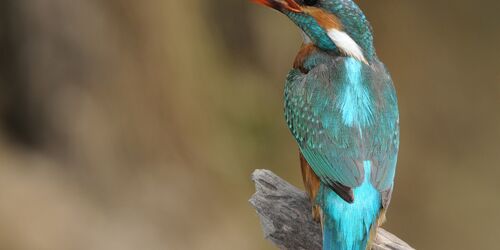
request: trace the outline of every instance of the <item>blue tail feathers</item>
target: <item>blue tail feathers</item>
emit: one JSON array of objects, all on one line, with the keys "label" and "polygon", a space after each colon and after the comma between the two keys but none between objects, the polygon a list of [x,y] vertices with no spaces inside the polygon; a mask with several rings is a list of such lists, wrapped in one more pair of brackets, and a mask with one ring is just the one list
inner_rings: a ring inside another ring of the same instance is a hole
[{"label": "blue tail feathers", "polygon": [[381,195],[370,182],[371,168],[371,161],[364,161],[365,179],[361,186],[354,189],[354,203],[350,204],[346,202],[332,190],[328,187],[323,185],[321,188],[321,192],[317,199],[323,210],[323,250],[365,250],[370,236],[371,227],[377,220],[381,207]]}]

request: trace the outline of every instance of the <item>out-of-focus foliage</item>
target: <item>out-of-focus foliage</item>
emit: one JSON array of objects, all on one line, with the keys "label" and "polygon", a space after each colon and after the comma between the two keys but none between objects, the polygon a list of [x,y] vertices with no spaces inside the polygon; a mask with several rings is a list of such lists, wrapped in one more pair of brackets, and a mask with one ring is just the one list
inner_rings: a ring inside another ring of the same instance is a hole
[{"label": "out-of-focus foliage", "polygon": [[[0,166],[0,249],[274,249],[263,239],[257,217],[246,201],[254,190],[248,176],[256,168],[268,168],[301,186],[295,145],[284,124],[282,114],[282,95],[283,81],[301,41],[299,32],[285,17],[244,0],[201,1],[59,0],[5,0],[0,3]],[[499,67],[500,21],[497,1],[393,0],[364,0],[359,2],[374,26],[378,54],[391,71],[399,93],[402,139],[396,187],[386,227],[419,249],[496,249],[499,232],[500,190],[500,78]]]}]

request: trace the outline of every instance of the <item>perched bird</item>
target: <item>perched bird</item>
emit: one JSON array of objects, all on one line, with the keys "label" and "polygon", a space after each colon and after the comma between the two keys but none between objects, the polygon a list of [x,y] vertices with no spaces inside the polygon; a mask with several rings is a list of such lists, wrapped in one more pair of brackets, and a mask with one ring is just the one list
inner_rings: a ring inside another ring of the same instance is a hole
[{"label": "perched bird", "polygon": [[360,8],[351,0],[252,0],[282,12],[303,31],[304,42],[287,77],[284,96],[286,121],[299,146],[302,172],[304,184],[313,204],[313,217],[321,222],[323,231],[323,250],[368,250],[377,228],[385,219],[385,212],[389,204],[393,188],[399,144],[399,117],[396,93],[390,76],[386,68],[378,59],[373,44],[372,28]]}]

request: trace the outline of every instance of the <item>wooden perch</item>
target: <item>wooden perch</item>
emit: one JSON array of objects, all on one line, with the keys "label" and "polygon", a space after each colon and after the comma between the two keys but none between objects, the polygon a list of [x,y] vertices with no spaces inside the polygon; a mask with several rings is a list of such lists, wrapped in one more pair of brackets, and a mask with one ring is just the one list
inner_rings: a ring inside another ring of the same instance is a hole
[{"label": "wooden perch", "polygon": [[[313,221],[311,213],[311,205],[306,193],[295,187],[268,170],[257,170],[251,175],[256,187],[256,193],[251,197],[250,202],[257,211],[260,218],[262,227],[266,238],[270,240],[281,249],[290,250],[322,250],[322,235],[320,225]],[[412,247],[392,234],[379,227],[372,250],[412,250]]]}]

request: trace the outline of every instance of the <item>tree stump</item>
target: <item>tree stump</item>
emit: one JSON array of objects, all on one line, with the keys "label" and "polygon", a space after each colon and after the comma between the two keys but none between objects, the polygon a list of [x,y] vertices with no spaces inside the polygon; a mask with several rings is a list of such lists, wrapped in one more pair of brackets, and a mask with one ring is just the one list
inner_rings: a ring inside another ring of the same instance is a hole
[{"label": "tree stump", "polygon": [[[306,193],[292,185],[268,170],[257,170],[251,175],[256,187],[256,193],[251,197],[250,202],[256,210],[260,218],[265,237],[271,241],[281,249],[292,250],[322,250],[322,233],[319,223],[314,222],[311,213],[311,205]],[[384,229],[379,228],[373,245],[371,250],[412,250],[413,248],[406,243]]]}]

